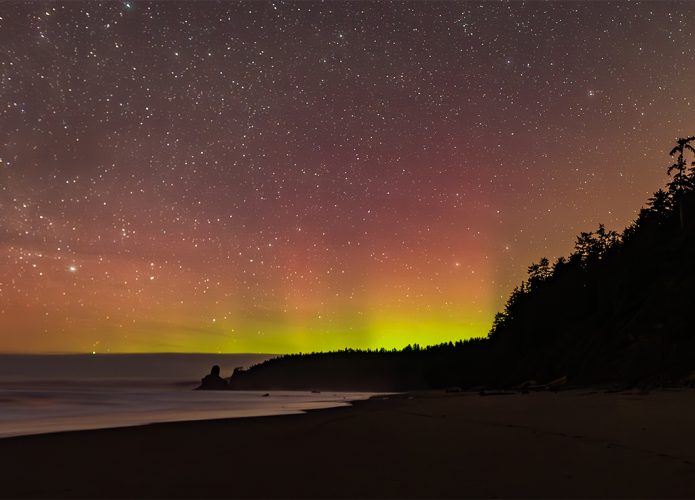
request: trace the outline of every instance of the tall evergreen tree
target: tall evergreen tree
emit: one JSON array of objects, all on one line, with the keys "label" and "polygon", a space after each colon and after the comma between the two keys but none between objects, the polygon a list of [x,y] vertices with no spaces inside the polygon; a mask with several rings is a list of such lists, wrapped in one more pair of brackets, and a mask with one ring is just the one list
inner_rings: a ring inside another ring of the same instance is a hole
[{"label": "tall evergreen tree", "polygon": [[[695,136],[691,136],[684,138],[678,138],[676,146],[669,152],[670,156],[676,156],[676,163],[672,164],[667,170],[667,174],[671,176],[674,172],[672,181],[669,184],[669,188],[674,195],[676,199],[679,210],[680,223],[681,231],[683,231],[685,224],[685,212],[683,204],[684,193],[693,189],[693,181],[692,177],[688,175],[688,165],[685,159],[685,154],[688,152],[695,154],[695,149],[691,144],[695,140]],[[690,164],[695,166],[695,161]]]}]

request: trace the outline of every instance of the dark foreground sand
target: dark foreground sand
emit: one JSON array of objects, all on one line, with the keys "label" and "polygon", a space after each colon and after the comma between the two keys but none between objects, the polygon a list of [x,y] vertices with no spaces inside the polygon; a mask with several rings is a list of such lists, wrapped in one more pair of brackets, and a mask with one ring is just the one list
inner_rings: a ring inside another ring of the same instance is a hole
[{"label": "dark foreground sand", "polygon": [[359,402],[354,407],[314,411],[304,415],[161,424],[139,427],[0,439],[0,497],[525,497],[695,497],[695,391],[665,391],[647,395],[609,394],[585,390],[483,397],[469,393],[454,394],[428,393]]}]

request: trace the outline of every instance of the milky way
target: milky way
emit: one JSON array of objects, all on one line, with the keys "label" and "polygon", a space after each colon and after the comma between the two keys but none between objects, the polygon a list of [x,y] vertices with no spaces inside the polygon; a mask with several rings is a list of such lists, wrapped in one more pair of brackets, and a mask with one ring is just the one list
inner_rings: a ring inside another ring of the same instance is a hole
[{"label": "milky way", "polygon": [[650,194],[665,182],[666,154],[676,136],[695,133],[692,108],[695,3],[632,3],[294,2],[135,2],[0,2],[0,351],[45,352],[183,351],[284,352],[429,344],[486,334],[493,316],[533,260],[568,253],[578,232],[595,228],[600,221],[617,230],[629,223]]}]

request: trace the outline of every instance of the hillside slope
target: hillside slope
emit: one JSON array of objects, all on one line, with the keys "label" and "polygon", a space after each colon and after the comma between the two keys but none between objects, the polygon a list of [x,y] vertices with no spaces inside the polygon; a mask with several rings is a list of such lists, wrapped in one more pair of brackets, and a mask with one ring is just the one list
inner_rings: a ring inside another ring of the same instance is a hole
[{"label": "hillside slope", "polygon": [[664,190],[657,191],[635,221],[620,234],[604,228],[578,235],[573,253],[552,263],[545,258],[530,266],[528,279],[513,291],[504,309],[496,317],[488,338],[445,344],[424,349],[409,346],[401,351],[347,351],[286,356],[268,361],[249,370],[236,372],[230,381],[233,388],[296,389],[320,388],[374,390],[393,390],[455,386],[510,386],[531,380],[542,382],[564,377],[571,382],[583,384],[603,382],[627,385],[651,385],[681,381],[695,368],[695,165],[689,158],[694,152],[695,137],[680,139],[670,154],[676,159],[667,172],[673,177]]}]

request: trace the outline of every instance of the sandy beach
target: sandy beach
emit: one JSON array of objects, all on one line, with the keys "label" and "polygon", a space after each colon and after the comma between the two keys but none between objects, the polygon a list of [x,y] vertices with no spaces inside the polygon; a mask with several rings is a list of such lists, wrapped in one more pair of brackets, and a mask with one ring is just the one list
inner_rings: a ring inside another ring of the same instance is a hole
[{"label": "sandy beach", "polygon": [[418,393],[361,401],[350,407],[314,411],[301,415],[158,424],[136,427],[0,439],[1,497],[209,497],[360,497],[695,497],[695,390],[660,391],[645,395],[584,390],[566,391],[480,397],[477,393]]}]

